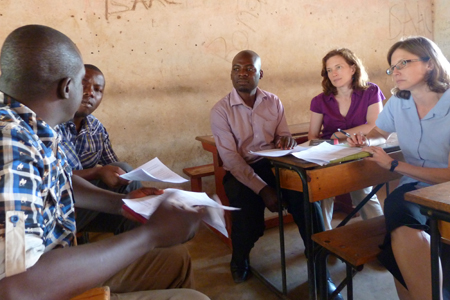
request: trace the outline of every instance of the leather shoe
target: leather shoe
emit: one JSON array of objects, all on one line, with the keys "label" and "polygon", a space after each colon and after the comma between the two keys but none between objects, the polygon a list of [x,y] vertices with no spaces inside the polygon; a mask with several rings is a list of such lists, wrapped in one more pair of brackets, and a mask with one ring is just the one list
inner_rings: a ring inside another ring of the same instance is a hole
[{"label": "leather shoe", "polygon": [[247,259],[246,259],[243,264],[237,264],[236,262],[232,260],[230,264],[230,268],[233,279],[235,283],[241,283],[247,280],[250,272],[249,267],[249,263]]}]

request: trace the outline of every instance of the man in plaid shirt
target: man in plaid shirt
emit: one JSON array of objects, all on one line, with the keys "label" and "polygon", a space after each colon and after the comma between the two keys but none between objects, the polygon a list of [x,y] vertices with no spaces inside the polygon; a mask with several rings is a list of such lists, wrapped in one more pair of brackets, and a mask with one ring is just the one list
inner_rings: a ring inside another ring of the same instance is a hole
[{"label": "man in plaid shirt", "polygon": [[[79,107],[72,120],[58,126],[62,137],[62,144],[73,173],[89,181],[98,187],[120,193],[125,194],[142,187],[140,181],[128,181],[118,176],[132,170],[131,166],[124,162],[119,162],[111,144],[107,130],[99,120],[92,114],[99,106],[103,98],[103,93],[105,86],[105,79],[103,73],[94,65],[85,64],[86,73],[83,82],[83,98]],[[78,208],[76,217],[77,231],[106,232],[118,234],[136,227],[136,223],[121,217]]]},{"label": "man in plaid shirt", "polygon": [[[57,134],[54,128],[72,117],[80,104],[82,96],[82,82],[85,72],[80,52],[72,41],[65,35],[46,26],[28,25],[14,30],[6,39],[1,49],[0,102],[0,299],[69,299],[91,288],[98,286],[110,286],[112,292],[111,299],[197,299],[205,300],[209,298],[202,294],[188,288],[192,287],[192,268],[189,254],[183,246],[175,246],[193,237],[204,214],[202,210],[189,211],[173,206],[167,202],[162,203],[146,224],[112,238],[77,247],[69,247],[75,232],[74,205],[113,214],[120,215],[123,195],[96,187],[80,177],[72,174]],[[155,188],[143,188],[132,192],[127,197],[134,198],[164,193]]]}]

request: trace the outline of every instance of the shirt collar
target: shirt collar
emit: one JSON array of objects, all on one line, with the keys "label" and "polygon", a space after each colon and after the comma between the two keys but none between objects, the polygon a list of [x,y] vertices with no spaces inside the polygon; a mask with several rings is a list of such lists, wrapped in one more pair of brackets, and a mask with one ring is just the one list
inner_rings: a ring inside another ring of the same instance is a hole
[{"label": "shirt collar", "polygon": [[[448,89],[439,100],[437,103],[431,110],[423,120],[430,119],[434,117],[439,118],[447,116],[450,112],[450,89]],[[397,96],[397,101],[402,101],[401,107],[406,110],[407,109],[415,109],[415,105],[412,96],[410,96],[409,99],[405,99],[399,98]]]},{"label": "shirt collar", "polygon": [[[354,96],[352,95],[356,95],[360,97],[363,95],[363,90],[355,89],[352,92],[351,98],[352,97]],[[324,97],[326,101],[330,101],[334,99],[335,99],[335,94],[334,96],[331,92],[329,95],[323,95],[326,97]]]},{"label": "shirt collar", "polygon": [[[235,88],[234,87],[231,93],[231,97],[230,102],[231,106],[242,105],[246,105],[242,98],[240,96]],[[266,96],[259,87],[257,87],[256,94],[255,104],[267,98],[266,97]]]}]

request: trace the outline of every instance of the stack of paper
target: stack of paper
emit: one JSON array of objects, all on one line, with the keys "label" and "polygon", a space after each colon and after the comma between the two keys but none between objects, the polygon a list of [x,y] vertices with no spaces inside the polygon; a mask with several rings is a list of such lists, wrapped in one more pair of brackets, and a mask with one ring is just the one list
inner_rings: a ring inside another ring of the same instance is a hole
[{"label": "stack of paper", "polygon": [[249,151],[249,153],[254,155],[268,157],[279,157],[283,156],[297,152],[303,151],[309,149],[309,147],[297,146],[292,149],[288,150],[275,149],[271,149],[259,151],[253,152],[255,151]]},{"label": "stack of paper", "polygon": [[[321,165],[326,165],[332,161],[336,161],[345,157],[358,154],[363,152],[361,148],[355,147],[351,147],[344,145],[331,145],[327,143],[322,143],[318,145],[301,152],[292,153],[295,157],[314,163]],[[367,156],[368,153],[364,152],[363,156]]]},{"label": "stack of paper", "polygon": [[192,192],[169,188],[164,190],[163,195],[154,195],[136,199],[123,199],[123,200],[127,206],[147,219],[152,215],[163,201],[170,201],[175,206],[189,210],[196,206],[203,206],[212,209],[207,209],[207,213],[203,219],[204,222],[216,229],[224,235],[228,237],[223,214],[223,210],[238,210],[238,208],[224,206],[208,197],[206,193]]}]

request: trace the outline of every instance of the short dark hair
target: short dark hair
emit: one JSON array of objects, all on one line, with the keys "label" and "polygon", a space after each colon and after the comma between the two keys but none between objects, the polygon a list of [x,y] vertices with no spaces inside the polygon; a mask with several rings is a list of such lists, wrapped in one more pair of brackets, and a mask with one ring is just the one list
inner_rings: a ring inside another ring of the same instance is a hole
[{"label": "short dark hair", "polygon": [[336,95],[337,91],[336,87],[332,84],[328,76],[326,65],[328,59],[334,56],[341,56],[346,61],[349,66],[355,66],[355,72],[352,79],[352,90],[364,90],[369,87],[368,83],[369,79],[368,75],[360,59],[350,50],[346,48],[338,48],[330,51],[323,57],[322,62],[322,71],[321,69],[322,83],[323,91],[326,96],[331,94]]},{"label": "short dark hair", "polygon": [[66,77],[73,77],[79,72],[82,65],[82,60],[78,49],[74,43],[64,34],[52,28],[41,25],[26,25],[15,30],[8,35],[2,47],[0,57],[1,74],[0,79],[0,83],[3,87],[7,86],[21,86],[23,92],[29,95],[46,95],[48,86]]},{"label": "short dark hair", "polygon": [[98,72],[102,74],[104,73],[96,66],[91,64],[86,64],[84,65],[86,69],[90,69]]},{"label": "short dark hair", "polygon": [[[425,80],[430,90],[437,93],[444,93],[450,86],[450,64],[438,46],[428,38],[420,36],[413,36],[411,37],[403,38],[392,46],[389,50],[387,56],[387,60],[390,67],[393,53],[398,49],[404,50],[419,57],[424,60],[431,62],[434,67],[426,76]],[[400,90],[397,86],[391,90],[392,94],[400,98],[409,99],[411,93],[407,90]]]}]

